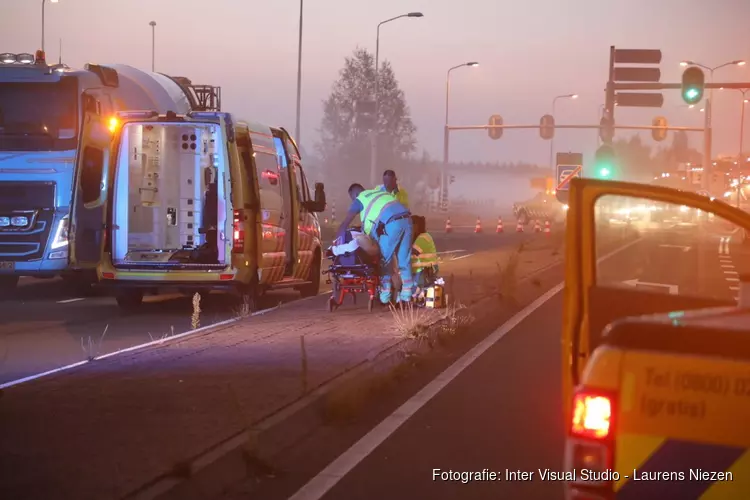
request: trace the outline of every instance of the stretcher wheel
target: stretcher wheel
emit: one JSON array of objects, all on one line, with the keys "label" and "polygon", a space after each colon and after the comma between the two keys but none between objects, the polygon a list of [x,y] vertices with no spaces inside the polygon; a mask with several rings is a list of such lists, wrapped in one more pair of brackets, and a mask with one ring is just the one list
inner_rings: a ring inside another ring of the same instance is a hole
[{"label": "stretcher wheel", "polygon": [[370,298],[368,302],[368,312],[372,312],[374,308],[374,304],[375,300],[374,298]]}]

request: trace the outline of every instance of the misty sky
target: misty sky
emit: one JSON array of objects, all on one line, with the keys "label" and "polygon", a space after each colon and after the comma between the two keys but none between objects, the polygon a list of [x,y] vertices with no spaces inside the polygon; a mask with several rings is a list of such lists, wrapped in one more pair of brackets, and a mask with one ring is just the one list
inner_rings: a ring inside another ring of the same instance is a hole
[{"label": "misty sky", "polygon": [[[391,60],[418,129],[419,149],[441,158],[446,74],[449,67],[476,59],[482,66],[462,69],[452,72],[451,121],[453,125],[484,124],[492,113],[502,114],[506,124],[538,123],[540,116],[551,111],[553,96],[578,92],[578,101],[557,101],[557,123],[596,123],[603,99],[609,47],[662,49],[662,82],[678,82],[682,70],[677,63],[687,57],[712,67],[734,59],[750,59],[750,0],[530,0],[515,2],[499,0],[348,0],[306,0],[305,7],[303,62],[302,146],[309,149],[317,141],[322,105],[345,59],[357,45],[374,51],[377,22],[410,11],[422,11],[425,18],[397,20],[381,28],[380,58]],[[156,70],[190,78],[196,83],[222,85],[224,109],[248,119],[294,129],[299,0],[252,1],[248,0],[62,0],[46,6],[46,39],[48,59],[57,59],[59,39],[63,40],[63,62],[76,67],[88,62],[128,64],[148,70],[151,64],[151,20],[156,21]],[[455,132],[451,142],[452,160],[548,162],[549,144],[534,131],[507,131],[500,141],[491,141],[483,131]],[[41,13],[39,0],[1,0],[0,52],[32,52],[41,45]],[[738,154],[741,94],[737,91],[716,92],[714,154]],[[617,123],[636,125],[650,124],[651,118],[661,112],[675,125],[701,126],[702,113],[684,108],[678,91],[668,91],[664,109],[618,109]],[[556,148],[593,154],[597,132],[592,131],[557,131]],[[716,71],[715,81],[750,81],[750,64]],[[700,147],[700,139],[691,133],[691,146]]]}]

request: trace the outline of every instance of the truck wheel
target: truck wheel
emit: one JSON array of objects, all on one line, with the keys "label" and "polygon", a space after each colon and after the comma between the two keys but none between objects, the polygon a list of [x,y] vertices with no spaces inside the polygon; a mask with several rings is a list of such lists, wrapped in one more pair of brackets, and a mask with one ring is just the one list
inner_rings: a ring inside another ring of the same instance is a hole
[{"label": "truck wheel", "polygon": [[125,291],[117,292],[116,298],[117,304],[122,310],[130,312],[140,307],[142,304],[144,296],[142,291],[138,290],[129,290]]},{"label": "truck wheel", "polygon": [[529,221],[528,214],[524,211],[520,211],[518,217],[518,223],[522,225],[522,226],[526,226],[527,225]]},{"label": "truck wheel", "polygon": [[308,277],[310,284],[302,286],[299,290],[302,298],[315,296],[319,293],[321,278],[321,255],[318,249],[314,254],[313,259]]},{"label": "truck wheel", "polygon": [[13,296],[20,278],[17,276],[9,275],[11,276],[0,276],[0,299],[4,298],[8,298]]},{"label": "truck wheel", "polygon": [[15,288],[18,284],[19,280],[19,276],[14,276],[0,276],[0,290],[11,290]]}]

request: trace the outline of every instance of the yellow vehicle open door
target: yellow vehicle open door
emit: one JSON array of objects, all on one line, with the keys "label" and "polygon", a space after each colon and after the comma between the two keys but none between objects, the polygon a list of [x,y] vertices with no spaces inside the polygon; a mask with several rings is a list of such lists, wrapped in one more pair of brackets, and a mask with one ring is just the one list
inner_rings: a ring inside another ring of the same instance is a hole
[{"label": "yellow vehicle open door", "polygon": [[735,305],[742,274],[750,274],[750,251],[746,242],[750,224],[750,215],[720,201],[693,193],[649,185],[588,179],[575,179],[571,182],[566,237],[565,280],[562,344],[564,416],[569,417],[573,390],[579,381],[591,352],[595,349],[603,329],[617,318],[664,312]]}]

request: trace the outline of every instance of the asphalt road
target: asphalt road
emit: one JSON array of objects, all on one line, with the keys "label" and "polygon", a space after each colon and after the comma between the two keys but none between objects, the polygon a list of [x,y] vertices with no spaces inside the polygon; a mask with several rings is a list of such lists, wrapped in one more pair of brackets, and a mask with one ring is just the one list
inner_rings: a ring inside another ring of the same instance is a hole
[{"label": "asphalt road", "polygon": [[[304,500],[378,500],[385,498],[475,499],[508,498],[552,500],[563,498],[562,483],[541,480],[539,469],[561,470],[565,427],[562,417],[560,354],[560,323],[562,315],[562,294],[553,292],[514,327],[492,334],[498,340],[458,373],[447,370],[405,403],[397,401],[386,411],[375,408],[380,422],[371,422],[355,436],[343,438],[328,427],[282,459],[284,470],[241,489],[227,499],[254,498]],[[657,231],[643,231],[641,241],[599,264],[599,276],[602,284],[621,284],[628,280],[677,286],[679,293],[730,299],[733,293],[722,255],[746,261],[747,251],[737,243],[720,243],[726,236],[697,228],[674,227]],[[467,482],[441,479],[439,472],[497,472],[503,481],[480,480]],[[508,479],[507,471],[534,473],[530,480]],[[352,434],[345,428],[339,435]]]},{"label": "asphalt road", "polygon": [[[100,355],[158,339],[166,335],[177,334],[191,329],[191,297],[172,295],[147,298],[138,314],[127,314],[120,311],[113,298],[94,294],[85,297],[71,294],[60,280],[39,280],[27,278],[22,280],[13,297],[0,302],[0,384],[84,360],[89,354]],[[494,267],[492,254],[519,242],[525,237],[537,237],[541,235],[521,235],[510,232],[499,235],[494,233],[494,227],[483,234],[473,234],[473,228],[459,227],[449,234],[433,232],[438,249],[442,254],[442,272],[460,275],[475,272],[482,263]],[[239,311],[220,294],[211,294],[202,302],[201,327],[237,317]],[[269,293],[262,307],[273,307],[279,303],[298,299],[299,295],[292,291]],[[330,286],[323,284],[321,293],[330,292]],[[313,300],[311,306],[323,308]]]},{"label": "asphalt road", "polygon": [[599,264],[597,281],[599,285],[611,285],[618,284],[651,291],[711,299],[730,300],[735,298],[739,285],[736,265],[746,266],[749,248],[741,244],[738,235],[711,225],[678,224],[667,227],[652,228],[641,228],[642,240],[629,249],[627,259],[618,257]]}]

